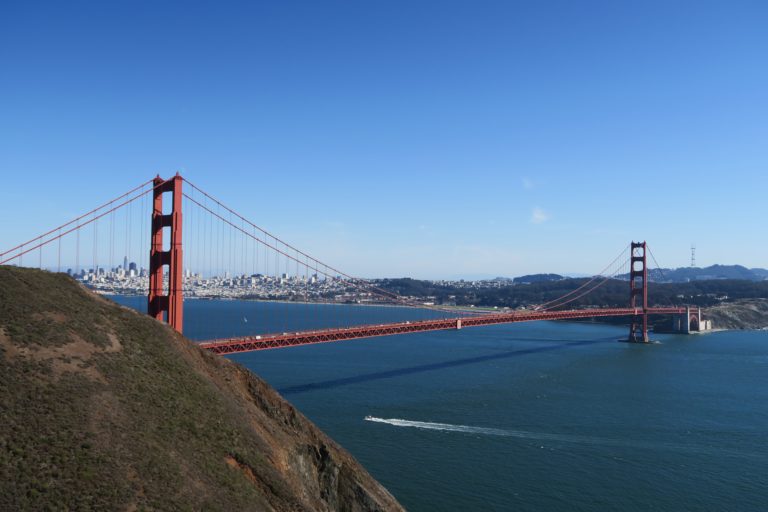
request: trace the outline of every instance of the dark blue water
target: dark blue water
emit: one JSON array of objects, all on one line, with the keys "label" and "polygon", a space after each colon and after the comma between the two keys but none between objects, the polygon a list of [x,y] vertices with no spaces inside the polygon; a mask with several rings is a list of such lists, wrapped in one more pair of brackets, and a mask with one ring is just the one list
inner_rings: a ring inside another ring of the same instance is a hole
[{"label": "dark blue water", "polygon": [[[410,510],[750,510],[768,510],[768,332],[726,332],[697,336],[658,335],[661,345],[641,346],[616,342],[627,330],[605,325],[542,322],[387,337],[241,354],[232,357],[270,382],[304,413],[350,452]],[[228,301],[186,301],[186,335],[199,339],[256,332],[257,318],[279,331],[280,314],[312,306]],[[325,305],[360,317],[365,323],[403,317],[396,309]],[[302,328],[285,324],[285,330]]]}]

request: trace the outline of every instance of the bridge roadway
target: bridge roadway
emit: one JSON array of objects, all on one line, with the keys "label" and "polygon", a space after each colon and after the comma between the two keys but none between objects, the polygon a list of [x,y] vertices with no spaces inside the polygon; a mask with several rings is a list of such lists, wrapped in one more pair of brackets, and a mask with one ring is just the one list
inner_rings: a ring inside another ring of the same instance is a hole
[{"label": "bridge roadway", "polygon": [[[497,313],[477,316],[426,320],[374,325],[363,325],[351,327],[233,338],[200,342],[199,346],[217,354],[228,354],[303,345],[382,336],[442,330],[447,330],[498,324],[547,320],[563,320],[587,318],[632,316],[643,314],[643,308],[613,308],[611,309],[588,309],[557,311],[518,311],[511,313]],[[668,307],[666,308],[647,308],[647,314],[686,314],[686,307]]]}]

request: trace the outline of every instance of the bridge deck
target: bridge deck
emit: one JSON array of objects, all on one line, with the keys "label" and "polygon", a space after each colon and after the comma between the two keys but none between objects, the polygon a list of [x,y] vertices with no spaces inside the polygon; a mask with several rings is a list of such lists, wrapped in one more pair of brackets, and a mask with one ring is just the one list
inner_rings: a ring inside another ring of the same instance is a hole
[{"label": "bridge deck", "polygon": [[[522,311],[510,313],[500,313],[469,317],[437,319],[374,325],[365,325],[343,328],[286,333],[215,340],[202,342],[199,346],[218,354],[227,354],[328,342],[410,333],[454,329],[499,324],[546,320],[562,320],[586,318],[630,316],[642,314],[642,308],[614,308],[612,309],[589,309],[558,311]],[[685,307],[671,307],[667,308],[648,308],[647,314],[682,314],[686,312]]]}]

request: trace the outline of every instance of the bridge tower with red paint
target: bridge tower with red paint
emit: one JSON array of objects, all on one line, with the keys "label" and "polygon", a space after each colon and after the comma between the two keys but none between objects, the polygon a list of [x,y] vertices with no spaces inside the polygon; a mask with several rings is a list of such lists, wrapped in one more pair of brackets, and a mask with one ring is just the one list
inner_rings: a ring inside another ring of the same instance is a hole
[{"label": "bridge tower with red paint", "polygon": [[[151,238],[149,266],[148,314],[161,321],[166,321],[172,328],[181,333],[183,328],[183,289],[182,224],[182,177],[177,173],[173,178],[164,180],[158,176],[153,180],[153,207],[151,225]],[[171,196],[171,210],[169,214],[163,214],[163,196],[167,193]],[[165,228],[169,228],[170,242],[168,250],[164,250]],[[165,294],[164,278],[166,266],[168,279],[167,292]]]},{"label": "bridge tower with red paint", "polygon": [[[682,332],[710,329],[709,321],[701,318],[701,311],[682,306],[650,307],[647,259],[656,260],[645,242],[631,243],[609,266],[577,288],[553,300],[526,310],[483,311],[470,307],[447,306],[382,289],[374,282],[357,278],[321,261],[255,224],[178,174],[166,180],[157,176],[83,214],[1,253],[0,264],[23,265],[22,257],[34,255],[33,267],[62,270],[62,264],[75,263],[68,273],[94,290],[107,293],[147,286],[147,312],[182,333],[184,271],[196,270],[194,292],[205,298],[253,296],[278,303],[282,314],[264,314],[260,333],[247,332],[234,337],[199,342],[199,346],[220,354],[419,332],[462,329],[479,326],[534,321],[605,317],[631,317],[629,341],[648,344],[648,315],[671,315]],[[586,307],[562,310],[616,277],[627,275],[627,250],[630,254],[630,307]],[[149,255],[149,281],[128,257]],[[331,307],[348,301],[370,307],[345,316],[343,308]],[[377,308],[384,308],[388,319],[393,312],[404,316],[382,323]],[[124,248],[123,265],[111,268],[116,252]],[[185,235],[186,251],[182,251],[182,217],[186,220]],[[142,216],[139,222],[132,218],[135,210]],[[245,326],[232,326],[238,335]],[[150,196],[151,212],[147,212],[146,201]],[[204,269],[211,279],[201,278]],[[182,199],[187,210],[182,216]],[[295,330],[298,323],[307,328]],[[301,314],[300,322],[291,320]]]},{"label": "bridge tower with red paint", "polygon": [[646,242],[631,242],[630,257],[630,307],[636,311],[631,320],[628,342],[649,343],[648,332],[648,293],[647,284],[648,280],[647,261],[647,246]]}]

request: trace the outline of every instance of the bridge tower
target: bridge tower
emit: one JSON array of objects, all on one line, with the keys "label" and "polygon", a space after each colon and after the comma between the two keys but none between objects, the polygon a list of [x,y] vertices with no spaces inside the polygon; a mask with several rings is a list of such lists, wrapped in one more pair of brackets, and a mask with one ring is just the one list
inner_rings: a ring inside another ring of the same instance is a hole
[{"label": "bridge tower", "polygon": [[[172,179],[164,180],[157,176],[153,181],[153,206],[151,226],[151,238],[149,268],[148,314],[161,321],[166,321],[172,328],[181,333],[183,326],[183,290],[182,225],[182,177],[177,173]],[[166,192],[171,194],[172,208],[169,214],[163,214],[163,196]],[[170,242],[168,250],[164,250],[164,228],[170,228]],[[164,294],[164,269],[168,266],[168,293]]]},{"label": "bridge tower", "polygon": [[[632,318],[628,341],[633,342],[648,343],[648,318],[647,281],[648,277],[646,251],[646,242],[631,243],[630,276],[630,307],[635,309],[636,314]],[[637,313],[639,307],[642,307],[642,313]],[[641,300],[642,304],[638,304]]]}]

